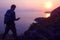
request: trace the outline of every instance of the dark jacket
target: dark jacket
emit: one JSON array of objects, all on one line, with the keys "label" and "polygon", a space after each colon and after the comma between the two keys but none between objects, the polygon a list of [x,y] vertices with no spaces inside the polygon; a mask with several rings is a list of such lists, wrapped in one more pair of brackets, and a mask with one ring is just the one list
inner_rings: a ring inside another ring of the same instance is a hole
[{"label": "dark jacket", "polygon": [[4,24],[11,23],[13,23],[15,21],[16,17],[15,16],[15,12],[11,10],[8,10],[5,15],[4,18]]}]

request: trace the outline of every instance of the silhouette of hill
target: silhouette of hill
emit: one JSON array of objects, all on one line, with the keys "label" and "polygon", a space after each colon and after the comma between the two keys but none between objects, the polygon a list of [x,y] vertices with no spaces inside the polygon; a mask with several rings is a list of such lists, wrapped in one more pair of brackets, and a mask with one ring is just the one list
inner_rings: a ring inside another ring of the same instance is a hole
[{"label": "silhouette of hill", "polygon": [[29,29],[26,31],[24,33],[21,37],[21,40],[60,40],[60,7],[59,7],[55,9],[51,12],[51,16],[48,18],[42,18],[40,17],[35,19],[36,23],[32,23]]}]

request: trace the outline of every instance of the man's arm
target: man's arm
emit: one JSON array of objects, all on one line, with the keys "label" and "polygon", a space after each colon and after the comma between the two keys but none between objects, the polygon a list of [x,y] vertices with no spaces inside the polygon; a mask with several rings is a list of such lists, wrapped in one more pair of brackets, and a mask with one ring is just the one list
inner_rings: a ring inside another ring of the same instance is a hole
[{"label": "man's arm", "polygon": [[14,20],[17,21],[21,18],[17,18],[17,19]]},{"label": "man's arm", "polygon": [[17,21],[21,18],[16,18],[15,12],[14,14],[14,20]]}]

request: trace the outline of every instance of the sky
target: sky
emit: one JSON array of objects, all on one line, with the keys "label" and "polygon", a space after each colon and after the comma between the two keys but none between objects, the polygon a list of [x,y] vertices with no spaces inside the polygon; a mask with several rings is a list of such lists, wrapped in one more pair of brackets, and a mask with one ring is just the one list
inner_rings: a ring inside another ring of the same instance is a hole
[{"label": "sky", "polygon": [[0,6],[1,4],[0,8],[6,8],[13,4],[16,4],[18,10],[19,9],[33,9],[40,10],[44,10],[44,11],[46,10],[44,9],[49,10],[47,7],[44,7],[49,4],[49,1],[52,7],[51,6],[50,10],[53,9],[59,6],[60,4],[59,5],[60,1],[60,0],[0,0]]}]

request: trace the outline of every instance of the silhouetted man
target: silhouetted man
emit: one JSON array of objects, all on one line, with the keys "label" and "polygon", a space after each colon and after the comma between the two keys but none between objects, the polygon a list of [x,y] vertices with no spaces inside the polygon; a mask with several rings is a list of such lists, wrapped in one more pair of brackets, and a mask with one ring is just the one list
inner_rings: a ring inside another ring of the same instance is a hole
[{"label": "silhouetted man", "polygon": [[11,29],[11,30],[13,33],[14,38],[16,39],[17,36],[16,31],[15,25],[14,21],[16,21],[20,19],[21,18],[17,18],[16,20],[15,12],[14,11],[16,7],[17,6],[13,5],[11,7],[11,9],[10,9],[6,12],[4,20],[4,24],[6,24],[5,32],[3,36],[3,40],[4,39],[6,34],[7,34],[10,29]]}]

